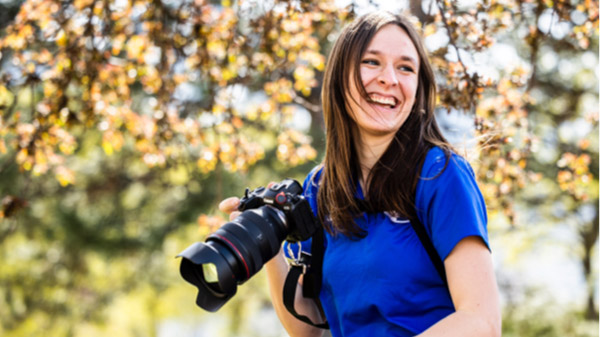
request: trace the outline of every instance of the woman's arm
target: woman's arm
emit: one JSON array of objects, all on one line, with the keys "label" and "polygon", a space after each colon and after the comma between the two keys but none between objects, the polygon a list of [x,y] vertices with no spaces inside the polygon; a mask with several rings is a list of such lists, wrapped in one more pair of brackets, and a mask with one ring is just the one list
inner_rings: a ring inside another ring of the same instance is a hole
[{"label": "woman's arm", "polygon": [[[283,303],[283,288],[289,269],[288,265],[283,254],[283,250],[281,248],[277,255],[265,264],[269,289],[274,308],[283,326],[291,337],[299,336],[306,337],[318,337],[322,336],[323,330],[309,325],[299,320],[289,313]],[[300,278],[299,284],[296,293],[294,305],[297,312],[301,315],[307,316],[314,322],[319,322],[323,321],[317,306],[314,301],[303,297],[301,283],[303,278]],[[232,197],[222,201],[219,206],[220,210],[230,215],[230,220],[236,218],[240,213],[237,209],[239,205],[239,198]]]},{"label": "woman's arm", "polygon": [[474,336],[480,337],[485,336],[501,336],[501,317],[499,301],[499,294],[494,274],[491,256],[489,250],[480,238],[475,236],[471,236],[461,240],[453,249],[444,262],[447,275],[449,289],[456,311],[440,321],[421,334],[420,337],[457,336],[463,337]]},{"label": "woman's arm", "polygon": [[[283,250],[281,250],[275,257],[265,264],[269,289],[273,305],[277,314],[285,329],[292,337],[297,336],[307,337],[312,336],[322,336],[323,330],[309,325],[301,321],[292,315],[285,307],[283,303],[283,290],[284,284],[289,268],[287,263],[283,254]],[[306,316],[316,323],[319,323],[323,321],[316,304],[313,300],[302,296],[301,278],[297,286],[294,303],[294,307],[298,314]]]}]

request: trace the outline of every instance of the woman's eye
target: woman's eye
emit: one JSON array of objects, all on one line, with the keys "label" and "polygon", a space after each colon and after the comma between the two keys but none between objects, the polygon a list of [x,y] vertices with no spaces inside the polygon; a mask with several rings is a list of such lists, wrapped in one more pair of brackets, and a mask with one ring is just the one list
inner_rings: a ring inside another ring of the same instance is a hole
[{"label": "woman's eye", "polygon": [[399,66],[398,69],[402,71],[409,72],[414,72],[414,71],[413,67],[409,66]]},{"label": "woman's eye", "polygon": [[361,62],[362,64],[373,65],[379,65],[379,62],[376,60],[370,59],[366,59]]}]

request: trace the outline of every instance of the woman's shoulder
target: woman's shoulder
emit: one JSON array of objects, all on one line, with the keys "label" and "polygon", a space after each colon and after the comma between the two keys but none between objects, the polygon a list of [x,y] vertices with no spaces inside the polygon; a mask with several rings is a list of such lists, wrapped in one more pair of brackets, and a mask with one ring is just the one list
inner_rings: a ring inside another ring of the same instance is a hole
[{"label": "woman's shoulder", "polygon": [[316,166],[308,173],[308,174],[305,179],[303,185],[304,193],[306,194],[310,194],[314,193],[318,190],[319,184],[320,179],[323,172],[323,166],[324,165],[320,164]]},{"label": "woman's shoulder", "polygon": [[446,258],[459,241],[468,236],[480,236],[487,245],[488,243],[486,226],[487,222],[487,215],[485,201],[477,183],[473,169],[465,158],[451,151],[446,151],[440,148],[432,148],[427,154],[422,173],[417,185],[415,203],[419,219],[429,232],[433,242],[442,259]]},{"label": "woman's shoulder", "polygon": [[324,165],[321,163],[312,168],[310,172],[308,173],[307,178],[316,179],[318,180],[323,172],[324,168]]},{"label": "woman's shoulder", "polygon": [[421,179],[432,179],[442,175],[447,169],[450,173],[457,174],[465,173],[470,175],[474,175],[472,168],[468,161],[464,157],[449,149],[445,149],[438,146],[434,146],[428,151],[421,170]]}]

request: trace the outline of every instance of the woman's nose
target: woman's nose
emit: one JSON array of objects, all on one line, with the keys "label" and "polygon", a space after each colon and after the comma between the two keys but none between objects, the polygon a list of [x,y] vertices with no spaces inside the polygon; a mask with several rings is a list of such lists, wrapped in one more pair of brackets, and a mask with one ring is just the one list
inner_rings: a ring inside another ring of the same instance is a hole
[{"label": "woman's nose", "polygon": [[398,80],[397,75],[394,68],[390,66],[383,68],[380,73],[378,79],[381,84],[388,85],[396,85],[398,84]]}]

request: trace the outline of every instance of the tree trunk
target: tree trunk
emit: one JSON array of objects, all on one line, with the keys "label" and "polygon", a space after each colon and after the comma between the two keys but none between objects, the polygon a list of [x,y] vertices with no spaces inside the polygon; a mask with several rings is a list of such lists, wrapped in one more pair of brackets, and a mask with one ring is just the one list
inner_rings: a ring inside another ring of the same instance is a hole
[{"label": "tree trunk", "polygon": [[[433,21],[434,17],[428,13],[425,12],[422,7],[422,1],[410,0],[410,10],[411,14],[418,18],[421,23],[425,24]],[[430,6],[436,7],[435,1],[437,0],[432,0]]]},{"label": "tree trunk", "polygon": [[595,290],[593,278],[592,261],[592,250],[597,241],[599,232],[598,221],[598,215],[595,219],[580,230],[580,236],[583,244],[584,252],[582,259],[582,261],[587,292],[587,301],[585,311],[585,318],[588,320],[599,320],[599,313],[594,300],[594,290]]}]

